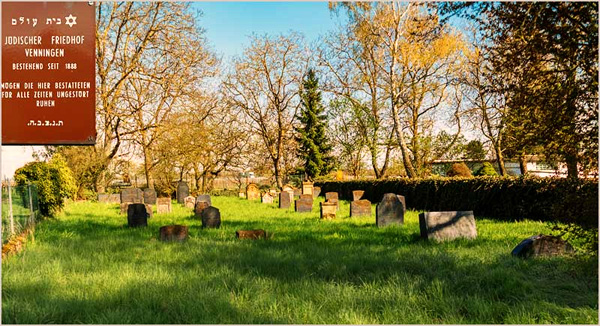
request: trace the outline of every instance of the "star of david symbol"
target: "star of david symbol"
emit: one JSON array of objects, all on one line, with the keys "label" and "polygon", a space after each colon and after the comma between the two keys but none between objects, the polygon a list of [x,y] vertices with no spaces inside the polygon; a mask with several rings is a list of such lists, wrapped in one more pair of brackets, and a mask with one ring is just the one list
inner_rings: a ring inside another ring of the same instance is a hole
[{"label": "star of david symbol", "polygon": [[65,17],[66,21],[65,24],[69,25],[69,28],[78,23],[76,21],[77,17],[72,16],[72,14],[71,14],[67,17]]}]

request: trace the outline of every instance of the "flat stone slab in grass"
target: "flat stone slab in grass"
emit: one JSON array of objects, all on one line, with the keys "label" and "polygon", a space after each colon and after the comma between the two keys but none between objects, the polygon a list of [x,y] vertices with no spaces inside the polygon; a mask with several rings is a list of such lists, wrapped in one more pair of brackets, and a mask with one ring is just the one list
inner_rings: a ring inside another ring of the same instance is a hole
[{"label": "flat stone slab in grass", "polygon": [[256,229],[258,230],[237,230],[236,233],[236,238],[241,239],[253,239],[251,240],[260,239],[266,239],[266,233],[265,231],[261,229]]},{"label": "flat stone slab in grass", "polygon": [[177,202],[180,204],[184,204],[185,197],[187,197],[190,195],[189,192],[189,187],[187,183],[183,181],[178,182],[178,183],[176,195]]},{"label": "flat stone slab in grass", "polygon": [[295,202],[295,211],[298,212],[311,212],[313,203],[312,197],[312,195],[310,199],[303,198],[305,199],[297,199]]},{"label": "flat stone slab in grass", "polygon": [[246,198],[249,200],[259,200],[260,198],[260,192],[258,186],[255,184],[252,183],[248,185],[246,189]]},{"label": "flat stone slab in grass", "polygon": [[197,199],[192,196],[186,196],[184,200],[184,204],[186,208],[194,209],[196,200]]},{"label": "flat stone slab in grass", "polygon": [[273,197],[270,192],[265,192],[261,197],[261,202],[267,204],[272,204],[274,201]]},{"label": "flat stone slab in grass", "polygon": [[302,182],[302,194],[307,195],[313,195],[313,183],[311,182]]},{"label": "flat stone slab in grass", "polygon": [[128,226],[131,227],[147,226],[147,220],[149,216],[147,209],[145,204],[137,203],[133,203],[128,205],[127,212]]},{"label": "flat stone slab in grass", "polygon": [[209,206],[202,211],[201,215],[202,223],[202,227],[205,228],[219,228],[221,224],[221,218],[219,209],[213,206]]},{"label": "flat stone slab in grass", "polygon": [[377,204],[376,209],[376,225],[379,227],[384,227],[390,225],[403,225],[404,221],[404,209],[403,204],[397,195],[392,193],[386,193],[383,197],[381,202]]},{"label": "flat stone slab in grass", "polygon": [[129,202],[132,203],[144,203],[143,191],[141,189],[137,188],[126,188],[121,191],[120,200],[121,203]]},{"label": "flat stone slab in grass", "polygon": [[422,238],[439,241],[446,241],[453,240],[457,238],[475,239],[477,236],[477,231],[473,211],[446,211],[444,212],[426,212],[419,215],[420,232]]},{"label": "flat stone slab in grass", "polygon": [[200,218],[201,218],[203,211],[209,207],[211,207],[211,206],[208,202],[204,201],[196,201],[194,210],[195,216],[195,217]]},{"label": "flat stone slab in grass", "polygon": [[279,208],[288,209],[290,208],[293,197],[289,192],[283,191],[279,193]]},{"label": "flat stone slab in grass", "polygon": [[353,200],[353,201],[357,201],[361,199],[364,194],[364,191],[362,190],[354,190],[353,192],[352,190]]},{"label": "flat stone slab in grass", "polygon": [[212,203],[210,195],[206,194],[200,194],[202,195],[198,195],[195,200],[196,202],[200,201],[204,201],[208,203],[210,207],[211,205],[212,207]]},{"label": "flat stone slab in grass", "polygon": [[362,216],[371,216],[371,202],[368,200],[365,199],[361,200],[356,200],[351,202],[350,209],[350,215],[351,217]]},{"label": "flat stone slab in grass", "polygon": [[321,202],[320,205],[320,218],[326,220],[331,219],[335,219],[337,210],[337,204],[332,202]]},{"label": "flat stone slab in grass", "polygon": [[157,200],[157,194],[155,190],[153,189],[147,188],[143,190],[143,196],[145,205],[146,204],[155,205]]},{"label": "flat stone slab in grass", "polygon": [[175,241],[180,242],[185,241],[188,237],[188,227],[181,225],[168,225],[166,226],[162,226],[159,230],[159,237],[161,241]]},{"label": "flat stone slab in grass", "polygon": [[515,247],[511,253],[514,256],[524,258],[547,257],[561,256],[566,254],[573,253],[574,251],[573,247],[567,242],[559,237],[555,236],[538,234],[524,240]]},{"label": "flat stone slab in grass", "polygon": [[313,187],[313,199],[316,199],[319,195],[321,191],[321,188],[317,186]]},{"label": "flat stone slab in grass", "polygon": [[169,197],[162,197],[157,199],[157,213],[160,214],[171,213],[172,209],[171,198]]}]

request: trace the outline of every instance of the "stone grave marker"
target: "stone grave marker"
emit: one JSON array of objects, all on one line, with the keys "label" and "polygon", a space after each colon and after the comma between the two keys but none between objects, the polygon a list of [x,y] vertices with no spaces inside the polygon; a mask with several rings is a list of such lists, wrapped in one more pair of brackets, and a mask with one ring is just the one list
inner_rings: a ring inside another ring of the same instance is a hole
[{"label": "stone grave marker", "polygon": [[291,185],[287,184],[282,187],[282,191],[291,192],[293,193],[293,189],[294,189]]},{"label": "stone grave marker", "polygon": [[302,195],[302,189],[296,188],[294,188],[293,191],[293,196],[298,197],[301,195]]},{"label": "stone grave marker", "polygon": [[363,216],[371,216],[371,203],[369,200],[363,199],[361,200],[356,200],[351,202],[350,209],[350,217]]},{"label": "stone grave marker", "polygon": [[125,215],[123,214],[127,214],[128,210],[128,206],[133,203],[129,202],[126,202],[124,203],[120,203],[120,214]]},{"label": "stone grave marker", "polygon": [[337,209],[337,205],[335,203],[331,202],[321,202],[320,205],[320,218],[328,220],[329,219],[334,219],[336,216]]},{"label": "stone grave marker", "polygon": [[406,213],[406,204],[405,197],[401,195],[397,195],[398,199],[402,202],[403,208],[403,212]]},{"label": "stone grave marker", "polygon": [[197,201],[196,200],[194,209],[195,217],[200,218],[201,218],[202,214],[202,212],[207,208],[212,206],[207,202],[205,201]]},{"label": "stone grave marker", "polygon": [[153,217],[153,212],[152,205],[148,204],[143,204],[146,206],[146,210],[148,214],[148,217],[151,218]]},{"label": "stone grave marker", "polygon": [[131,227],[147,226],[147,220],[149,216],[145,204],[139,203],[133,203],[128,205],[127,212],[128,226]]},{"label": "stone grave marker", "polygon": [[319,195],[321,191],[321,188],[317,186],[313,187],[313,199],[316,199]]},{"label": "stone grave marker", "polygon": [[290,208],[292,200],[289,192],[283,191],[279,193],[279,208],[288,209]]},{"label": "stone grave marker", "polygon": [[276,197],[278,193],[277,190],[273,189],[270,189],[269,192],[272,196],[272,197]]},{"label": "stone grave marker", "polygon": [[204,201],[208,203],[210,207],[211,205],[212,207],[212,203],[210,195],[206,194],[201,194],[196,197],[196,202],[199,201]]},{"label": "stone grave marker", "polygon": [[267,204],[272,204],[274,201],[273,197],[269,192],[265,192],[262,196],[261,198],[261,202]]},{"label": "stone grave marker", "polygon": [[168,225],[166,226],[162,226],[159,230],[159,237],[160,241],[175,241],[180,242],[185,241],[188,237],[188,227],[181,225]]},{"label": "stone grave marker", "polygon": [[239,198],[246,198],[246,193],[244,192],[239,192]]},{"label": "stone grave marker", "polygon": [[313,183],[308,181],[304,182],[302,182],[302,194],[313,195]]},{"label": "stone grave marker", "polygon": [[188,196],[184,198],[185,207],[187,208],[194,209],[196,200],[197,199],[192,196]]},{"label": "stone grave marker", "polygon": [[[202,227],[205,228],[219,228],[221,224],[221,218],[219,209],[216,208],[212,206],[209,206],[202,211],[201,215],[202,223]],[[200,201],[196,204],[201,203]]]},{"label": "stone grave marker", "polygon": [[457,238],[475,239],[477,236],[476,226],[473,211],[446,211],[442,212],[429,212],[421,213],[419,216],[420,231],[421,237],[438,241],[446,241],[453,240]]},{"label": "stone grave marker", "polygon": [[146,204],[155,205],[156,203],[157,198],[157,194],[155,190],[153,189],[147,188],[143,190],[143,196],[145,205]]},{"label": "stone grave marker", "polygon": [[258,230],[237,230],[236,233],[236,238],[241,239],[251,239],[253,240],[263,238],[261,239],[266,239],[266,233],[265,231],[261,229],[256,229]]},{"label": "stone grave marker", "polygon": [[361,199],[364,193],[364,191],[362,190],[354,190],[353,192],[352,190],[353,200],[353,201],[357,201]]},{"label": "stone grave marker", "polygon": [[326,201],[336,203],[336,206],[338,210],[339,208],[339,202],[338,193],[336,192],[326,192],[325,195]]},{"label": "stone grave marker", "polygon": [[383,197],[382,201],[376,205],[376,225],[379,227],[383,227],[392,224],[403,225],[404,219],[404,209],[402,203],[396,194],[390,193],[386,193]]},{"label": "stone grave marker", "polygon": [[306,198],[306,197],[295,200],[295,211],[298,212],[311,212],[313,203],[312,195],[303,195],[306,196],[310,196],[310,198]]},{"label": "stone grave marker", "polygon": [[120,200],[121,203],[129,202],[130,203],[144,203],[144,199],[142,190],[138,188],[126,188],[121,191]]},{"label": "stone grave marker", "polygon": [[259,200],[260,198],[260,191],[257,185],[252,183],[248,185],[246,189],[246,198],[249,200]]},{"label": "stone grave marker", "polygon": [[162,198],[157,198],[157,212],[158,214],[171,213],[172,209],[171,198],[169,197],[160,197]]},{"label": "stone grave marker", "polygon": [[574,248],[569,243],[559,237],[555,236],[539,234],[540,235],[535,235],[524,240],[515,247],[511,253],[514,256],[524,258],[547,257],[561,256],[565,254],[574,253]]},{"label": "stone grave marker", "polygon": [[109,203],[115,204],[119,204],[120,202],[120,194],[110,194],[108,200]]},{"label": "stone grave marker", "polygon": [[179,181],[177,186],[176,197],[178,203],[180,204],[184,204],[185,198],[186,197],[190,195],[189,192],[189,187],[187,183],[183,181]]},{"label": "stone grave marker", "polygon": [[109,195],[104,193],[99,193],[97,199],[98,203],[109,203]]}]

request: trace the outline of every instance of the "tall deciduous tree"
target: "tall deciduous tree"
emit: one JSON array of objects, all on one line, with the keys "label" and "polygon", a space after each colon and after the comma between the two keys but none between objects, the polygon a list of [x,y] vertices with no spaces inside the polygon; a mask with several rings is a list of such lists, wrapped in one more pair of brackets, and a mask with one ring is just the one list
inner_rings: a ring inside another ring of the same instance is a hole
[{"label": "tall deciduous tree", "polygon": [[324,113],[324,108],[321,102],[321,93],[319,86],[318,80],[313,69],[309,69],[299,93],[300,97],[301,107],[298,118],[300,125],[295,128],[297,135],[296,139],[299,144],[298,153],[299,157],[304,164],[303,171],[311,179],[326,174],[332,169],[331,158],[329,154],[332,148],[326,135],[326,129],[327,117]]}]

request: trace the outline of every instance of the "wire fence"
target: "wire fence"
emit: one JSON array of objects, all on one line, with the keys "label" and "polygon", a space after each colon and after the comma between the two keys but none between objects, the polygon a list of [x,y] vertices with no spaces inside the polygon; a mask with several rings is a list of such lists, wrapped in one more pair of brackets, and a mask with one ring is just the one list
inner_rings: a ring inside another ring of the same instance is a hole
[{"label": "wire fence", "polygon": [[4,244],[14,236],[20,234],[29,227],[34,225],[41,217],[39,207],[37,186],[31,184],[23,186],[13,186],[10,181],[2,182],[2,194],[1,205],[2,221],[1,225],[2,229],[2,243]]}]

